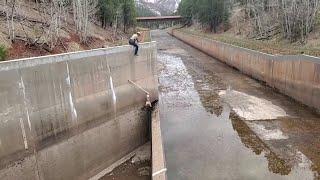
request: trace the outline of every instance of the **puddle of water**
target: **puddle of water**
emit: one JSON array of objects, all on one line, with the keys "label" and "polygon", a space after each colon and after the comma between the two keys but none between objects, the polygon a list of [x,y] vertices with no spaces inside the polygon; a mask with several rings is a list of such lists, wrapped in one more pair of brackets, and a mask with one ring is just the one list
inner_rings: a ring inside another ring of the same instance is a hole
[{"label": "puddle of water", "polygon": [[172,107],[170,108],[181,107],[190,107],[193,105],[199,105],[199,98],[193,90],[194,84],[190,75],[189,75],[187,70],[183,64],[181,58],[166,54],[162,54],[158,56],[159,62],[165,67],[159,77],[160,85],[160,94],[165,94],[165,96],[161,96],[162,102],[166,104],[166,107]]}]

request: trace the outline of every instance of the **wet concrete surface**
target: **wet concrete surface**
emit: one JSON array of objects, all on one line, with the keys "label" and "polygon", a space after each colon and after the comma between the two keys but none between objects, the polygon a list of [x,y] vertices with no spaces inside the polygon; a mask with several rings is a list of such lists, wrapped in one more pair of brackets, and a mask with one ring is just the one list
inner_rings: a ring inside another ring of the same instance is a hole
[{"label": "wet concrete surface", "polygon": [[112,171],[101,178],[98,180],[150,180],[151,178],[151,143],[149,142],[135,150],[131,157],[123,163],[115,165],[115,167]]},{"label": "wet concrete surface", "polygon": [[152,39],[158,42],[158,63],[160,99],[160,112],[161,124],[167,168],[168,180],[191,179],[319,179],[320,165],[320,117],[306,106],[302,105],[228,66],[170,36],[165,31],[152,31]]},{"label": "wet concrete surface", "polygon": [[140,163],[132,163],[131,160],[130,160],[120,165],[122,166],[117,167],[114,171],[100,179],[101,180],[150,180],[151,178],[151,162],[149,161],[144,162]]}]

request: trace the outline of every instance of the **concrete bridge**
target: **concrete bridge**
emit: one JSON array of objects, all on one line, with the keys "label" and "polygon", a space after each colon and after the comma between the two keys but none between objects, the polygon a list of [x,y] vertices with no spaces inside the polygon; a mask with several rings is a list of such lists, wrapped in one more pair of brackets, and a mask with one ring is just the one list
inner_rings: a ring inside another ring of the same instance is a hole
[{"label": "concrete bridge", "polygon": [[139,26],[144,27],[150,28],[153,29],[162,29],[166,28],[171,27],[178,24],[183,23],[184,19],[182,16],[156,16],[154,17],[137,17],[136,19],[138,23]]}]

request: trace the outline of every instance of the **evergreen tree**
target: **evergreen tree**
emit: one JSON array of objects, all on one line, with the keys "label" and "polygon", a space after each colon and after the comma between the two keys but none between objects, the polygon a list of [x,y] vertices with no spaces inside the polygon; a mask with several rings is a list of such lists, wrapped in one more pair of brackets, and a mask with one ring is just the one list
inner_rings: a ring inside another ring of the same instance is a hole
[{"label": "evergreen tree", "polygon": [[97,14],[101,22],[102,27],[105,28],[108,26],[113,26],[116,22],[116,26],[118,26],[121,22],[124,28],[124,32],[126,32],[127,28],[135,25],[136,12],[134,0],[99,0],[98,7],[98,14]]},{"label": "evergreen tree", "polygon": [[134,26],[136,22],[135,17],[136,17],[136,13],[134,0],[122,0],[122,12],[123,22],[124,32],[126,32],[127,28],[127,27]]},{"label": "evergreen tree", "polygon": [[202,24],[210,25],[209,26],[211,31],[217,32],[217,27],[222,23],[224,23],[228,21],[229,15],[229,11],[227,7],[226,6],[226,2],[223,0],[201,0],[199,12],[199,19]]},{"label": "evergreen tree", "polygon": [[211,31],[217,32],[217,30],[218,26],[222,23],[227,23],[229,18],[229,7],[228,1],[222,0],[182,0],[179,6],[178,10],[179,14],[186,18],[188,22],[192,22],[192,19],[196,19],[200,21],[203,25],[207,25],[209,26]]},{"label": "evergreen tree", "polygon": [[99,7],[99,17],[101,22],[101,26],[104,28],[106,28],[107,25],[112,26],[115,20],[117,14],[117,10],[119,6],[119,1],[117,0],[99,0],[98,9]]},{"label": "evergreen tree", "polygon": [[192,8],[192,1],[188,0],[181,0],[181,1],[178,8],[178,13],[185,18],[186,18],[188,24],[191,23],[193,16],[193,14],[191,10]]}]

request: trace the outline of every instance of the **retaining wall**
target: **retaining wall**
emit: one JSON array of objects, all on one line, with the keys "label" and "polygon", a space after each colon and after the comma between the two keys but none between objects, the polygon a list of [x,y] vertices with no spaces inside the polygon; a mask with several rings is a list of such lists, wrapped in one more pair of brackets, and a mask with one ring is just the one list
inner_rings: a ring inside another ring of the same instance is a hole
[{"label": "retaining wall", "polygon": [[160,119],[159,110],[160,109],[156,108],[152,115],[152,121],[151,125],[152,131],[152,180],[166,180],[167,178],[167,171],[165,162],[165,158],[163,146],[163,142],[161,132],[161,126]]},{"label": "retaining wall", "polygon": [[285,94],[302,103],[314,108],[319,111],[320,109],[320,58],[303,55],[271,55],[248,49],[235,46],[210,39],[175,30],[171,30],[170,34],[200,50],[218,59],[248,75],[254,78],[264,82],[268,85],[279,90],[281,93]]},{"label": "retaining wall", "polygon": [[158,99],[156,67],[156,42],[141,44],[140,56],[134,58],[132,47],[126,46],[41,57],[24,59],[0,63],[0,179],[85,179],[105,168],[147,141],[147,126],[145,112],[140,108],[144,106],[147,96],[142,92],[127,82],[131,80],[150,92],[152,101]]}]

